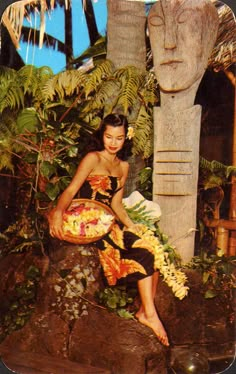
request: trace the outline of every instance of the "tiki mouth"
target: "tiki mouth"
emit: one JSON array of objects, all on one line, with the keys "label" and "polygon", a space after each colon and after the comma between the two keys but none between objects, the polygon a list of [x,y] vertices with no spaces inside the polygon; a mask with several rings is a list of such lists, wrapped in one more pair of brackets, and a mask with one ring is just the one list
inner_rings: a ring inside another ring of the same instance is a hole
[{"label": "tiki mouth", "polygon": [[159,65],[164,66],[169,66],[175,68],[180,64],[183,63],[183,60],[168,60],[161,62],[161,64]]}]

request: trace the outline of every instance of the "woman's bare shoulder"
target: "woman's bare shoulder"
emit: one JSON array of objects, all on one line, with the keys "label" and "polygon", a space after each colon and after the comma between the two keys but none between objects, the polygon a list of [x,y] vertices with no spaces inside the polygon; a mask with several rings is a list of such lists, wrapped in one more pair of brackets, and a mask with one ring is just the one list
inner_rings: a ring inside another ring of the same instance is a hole
[{"label": "woman's bare shoulder", "polygon": [[99,161],[99,157],[96,152],[90,152],[86,154],[80,162],[79,165],[79,169],[84,168],[84,166],[87,170],[91,169],[91,170],[96,166]]},{"label": "woman's bare shoulder", "polygon": [[129,168],[129,163],[126,161],[120,161],[120,164],[123,170],[128,170]]},{"label": "woman's bare shoulder", "polygon": [[85,161],[93,161],[91,162],[97,161],[99,160],[99,156],[97,152],[93,151],[95,152],[90,152],[85,155],[83,159]]},{"label": "woman's bare shoulder", "polygon": [[122,170],[122,173],[124,177],[127,177],[129,169],[129,163],[126,161],[120,161],[120,165]]}]

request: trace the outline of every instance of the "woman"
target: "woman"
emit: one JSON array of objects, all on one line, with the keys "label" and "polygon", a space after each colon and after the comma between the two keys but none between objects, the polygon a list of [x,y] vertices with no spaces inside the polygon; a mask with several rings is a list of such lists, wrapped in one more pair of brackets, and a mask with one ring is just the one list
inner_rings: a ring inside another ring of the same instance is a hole
[{"label": "woman", "polygon": [[98,249],[101,264],[109,285],[115,285],[125,279],[127,282],[132,281],[137,281],[141,301],[141,305],[135,316],[139,322],[151,328],[163,345],[168,346],[169,344],[167,335],[156,310],[154,302],[157,287],[158,277],[158,273],[154,269],[154,255],[146,248],[139,247],[137,244],[140,238],[136,233],[138,226],[133,223],[123,206],[122,202],[124,187],[128,175],[129,165],[126,159],[131,155],[132,141],[130,138],[130,129],[127,120],[123,115],[111,114],[103,119],[100,126],[95,135],[97,142],[95,150],[90,152],[82,159],[70,184],[61,195],[50,219],[50,234],[62,240],[63,239],[62,220],[63,214],[70,204],[72,200],[78,193],[81,198],[89,198],[101,201],[106,204],[110,205],[118,219],[111,232],[95,243]]}]

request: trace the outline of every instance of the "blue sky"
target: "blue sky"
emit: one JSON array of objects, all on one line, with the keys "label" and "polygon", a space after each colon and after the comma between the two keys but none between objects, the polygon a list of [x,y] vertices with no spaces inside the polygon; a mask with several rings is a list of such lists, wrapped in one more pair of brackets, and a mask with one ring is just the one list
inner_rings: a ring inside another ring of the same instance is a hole
[{"label": "blue sky", "polygon": [[[56,51],[52,48],[44,48],[40,49],[37,47],[27,43],[21,43],[20,49],[18,52],[21,56],[26,64],[31,64],[40,67],[46,65],[52,67],[54,74],[65,69],[65,56],[61,53]],[[89,47],[89,40],[86,21],[82,7],[82,0],[72,0],[73,34],[73,39],[74,57],[78,57],[83,51]],[[46,16],[46,32],[51,35],[56,37],[64,43],[64,12],[62,8],[58,7]],[[98,29],[101,35],[105,35],[107,20],[107,7],[106,0],[100,0],[93,3],[94,10]],[[31,24],[26,19],[24,23],[27,26],[33,25],[35,28],[39,28],[40,20],[40,16],[38,13],[35,17],[31,16]]]}]

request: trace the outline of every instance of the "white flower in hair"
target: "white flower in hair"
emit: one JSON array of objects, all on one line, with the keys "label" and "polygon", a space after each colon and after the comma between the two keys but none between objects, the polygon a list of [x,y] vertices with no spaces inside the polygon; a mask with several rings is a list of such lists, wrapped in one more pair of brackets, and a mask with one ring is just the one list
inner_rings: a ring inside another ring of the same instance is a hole
[{"label": "white flower in hair", "polygon": [[131,125],[130,127],[129,125],[127,133],[127,137],[130,141],[134,136],[134,129]]}]

